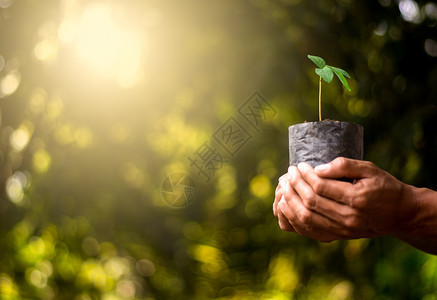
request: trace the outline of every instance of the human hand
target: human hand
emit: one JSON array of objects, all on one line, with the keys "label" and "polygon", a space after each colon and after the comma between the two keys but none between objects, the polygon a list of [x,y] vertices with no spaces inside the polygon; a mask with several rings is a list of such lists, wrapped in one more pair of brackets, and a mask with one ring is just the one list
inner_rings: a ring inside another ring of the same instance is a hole
[{"label": "human hand", "polygon": [[273,205],[273,211],[274,215],[278,218],[278,222],[279,226],[282,230],[287,231],[296,232],[288,220],[278,207],[278,203],[283,199],[283,186],[287,185],[286,181],[289,177],[288,172],[280,177],[278,181],[278,185],[275,192],[275,199]]},{"label": "human hand", "polygon": [[[408,221],[413,218],[416,210],[416,204],[408,186],[369,162],[342,158],[338,158],[328,164],[319,166],[314,169],[306,163],[301,163],[297,167],[291,166],[287,174],[281,177],[275,195],[274,212],[282,229],[295,231],[300,234],[325,242],[340,239],[349,239],[380,236],[399,233],[408,225]],[[354,183],[339,181],[334,179],[344,177],[354,179]]]}]

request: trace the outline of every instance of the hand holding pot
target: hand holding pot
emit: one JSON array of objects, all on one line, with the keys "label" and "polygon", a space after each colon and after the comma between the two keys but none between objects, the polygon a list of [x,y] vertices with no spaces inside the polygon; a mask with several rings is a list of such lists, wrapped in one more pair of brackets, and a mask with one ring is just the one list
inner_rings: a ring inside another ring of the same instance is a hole
[{"label": "hand holding pot", "polygon": [[[288,173],[281,177],[275,194],[274,213],[278,217],[280,226],[284,230],[296,232],[323,242],[328,242],[339,239],[350,239],[390,235],[394,235],[425,251],[437,253],[437,192],[426,189],[419,189],[401,182],[388,173],[380,169],[370,162],[341,158],[337,158],[330,163],[313,168],[305,163],[290,167]],[[353,183],[336,180],[344,177],[354,179]]]}]

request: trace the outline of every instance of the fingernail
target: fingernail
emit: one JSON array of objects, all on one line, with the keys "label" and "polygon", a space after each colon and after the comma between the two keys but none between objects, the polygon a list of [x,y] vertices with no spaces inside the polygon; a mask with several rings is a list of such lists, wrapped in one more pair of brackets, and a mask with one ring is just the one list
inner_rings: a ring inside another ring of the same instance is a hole
[{"label": "fingernail", "polygon": [[305,167],[305,163],[302,162],[298,164],[297,167],[299,170],[300,171],[302,171]]},{"label": "fingernail", "polygon": [[289,177],[292,176],[297,172],[297,167],[295,166],[290,166],[288,169],[288,173]]}]

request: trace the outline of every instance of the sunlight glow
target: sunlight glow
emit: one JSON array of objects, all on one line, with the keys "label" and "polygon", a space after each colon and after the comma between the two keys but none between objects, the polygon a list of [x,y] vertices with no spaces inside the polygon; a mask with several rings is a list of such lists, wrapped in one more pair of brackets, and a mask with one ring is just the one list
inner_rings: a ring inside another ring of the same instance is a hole
[{"label": "sunlight glow", "polygon": [[24,147],[28,144],[30,136],[29,137],[29,132],[24,128],[20,128],[16,130],[10,135],[10,142],[12,146],[16,151],[20,151],[24,149]]},{"label": "sunlight glow", "polygon": [[10,201],[15,204],[20,206],[24,204],[24,190],[28,188],[30,185],[30,180],[28,176],[24,173],[19,171],[17,171],[10,177],[8,179],[6,183],[6,193]]},{"label": "sunlight glow", "polygon": [[49,169],[51,162],[51,158],[49,154],[44,149],[40,149],[34,154],[33,159],[33,166],[35,171],[39,173],[43,173],[47,171]]},{"label": "sunlight glow", "polygon": [[58,29],[58,36],[61,42],[65,43],[69,43],[73,42],[76,36],[76,25],[73,20],[65,19],[60,25]]},{"label": "sunlight glow", "polygon": [[19,86],[21,79],[21,74],[16,70],[14,70],[9,73],[0,80],[0,98],[13,94],[17,89]]},{"label": "sunlight glow", "polygon": [[102,4],[94,4],[87,7],[76,22],[70,16],[63,21],[58,30],[58,36],[61,41],[65,43],[74,43],[78,56],[85,61],[102,76],[115,79],[120,86],[124,88],[129,88],[136,84],[140,78],[140,69],[142,49],[142,37],[137,33],[131,31],[123,30],[114,22],[111,8]]},{"label": "sunlight glow", "polygon": [[47,62],[50,63],[56,60],[58,51],[58,48],[57,41],[53,39],[43,39],[37,43],[34,49],[34,54],[37,59],[43,62]]},{"label": "sunlight glow", "polygon": [[21,205],[23,201],[24,192],[21,183],[16,177],[12,176],[7,180],[6,185],[6,193],[11,202],[17,205]]},{"label": "sunlight glow", "polygon": [[16,130],[14,130],[10,136],[9,140],[12,147],[18,152],[22,151],[28,144],[30,140],[30,138],[34,130],[32,122],[28,121],[24,121]]}]

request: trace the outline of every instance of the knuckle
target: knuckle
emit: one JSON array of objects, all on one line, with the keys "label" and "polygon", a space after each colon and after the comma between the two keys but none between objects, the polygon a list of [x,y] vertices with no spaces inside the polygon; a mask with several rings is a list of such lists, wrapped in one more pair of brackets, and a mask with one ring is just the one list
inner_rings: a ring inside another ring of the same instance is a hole
[{"label": "knuckle", "polygon": [[337,212],[338,212],[340,218],[343,220],[347,219],[349,215],[351,215],[353,213],[353,209],[346,205],[339,208]]},{"label": "knuckle", "polygon": [[352,198],[347,202],[351,208],[355,209],[359,208],[359,204],[357,198],[353,197],[355,198]]},{"label": "knuckle", "polygon": [[312,195],[307,196],[302,199],[305,206],[306,207],[311,210],[312,210],[316,209],[317,205],[317,196],[314,194],[310,194]]},{"label": "knuckle", "polygon": [[299,220],[305,229],[309,230],[312,228],[312,224],[311,220],[312,220],[312,212],[306,209],[301,209],[299,215]]},{"label": "knuckle", "polygon": [[324,193],[325,188],[322,182],[318,181],[315,181],[312,185],[312,187],[315,193],[320,195]]},{"label": "knuckle", "polygon": [[347,168],[347,167],[349,164],[349,160],[344,157],[339,157],[335,159],[334,162],[335,163],[341,168],[339,169]]},{"label": "knuckle", "polygon": [[367,199],[366,195],[360,192],[354,197],[350,198],[349,202],[351,207],[355,209],[362,209],[366,207],[367,203]]},{"label": "knuckle", "polygon": [[340,196],[339,197],[338,201],[341,203],[343,203],[347,205],[348,207],[352,207],[353,203],[353,197],[352,197],[346,193],[345,193]]},{"label": "knuckle", "polygon": [[347,217],[346,217],[344,221],[344,224],[348,230],[353,230],[359,228],[360,224],[359,220],[356,215],[351,215]]},{"label": "knuckle", "polygon": [[341,235],[348,239],[351,238],[356,238],[359,233],[365,225],[362,218],[360,218],[359,214],[355,213],[354,214],[347,216],[344,220],[343,225],[344,225],[341,230]]}]

